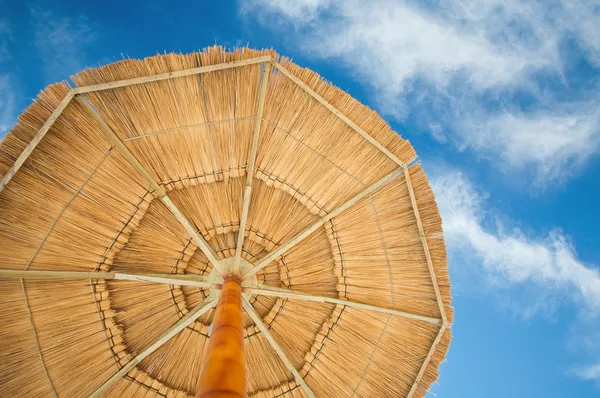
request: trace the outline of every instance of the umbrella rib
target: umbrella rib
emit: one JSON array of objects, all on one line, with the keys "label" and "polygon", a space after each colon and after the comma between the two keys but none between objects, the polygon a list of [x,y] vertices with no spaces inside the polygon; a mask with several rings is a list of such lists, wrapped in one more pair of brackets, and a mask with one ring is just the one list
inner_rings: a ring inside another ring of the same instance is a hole
[{"label": "umbrella rib", "polygon": [[159,186],[157,182],[140,163],[98,113],[83,96],[77,96],[75,99],[98,124],[107,138],[119,151],[124,157],[136,170],[141,175],[145,178],[154,192],[182,225],[215,268],[222,274],[224,273],[213,249],[191,224],[172,201],[165,191]]},{"label": "umbrella rib", "polygon": [[432,358],[436,351],[440,341],[446,330],[448,325],[446,324],[442,324],[440,329],[418,373],[409,393],[406,398],[411,398],[415,392]]},{"label": "umbrella rib", "polygon": [[21,279],[21,278],[45,280],[92,280],[96,279],[113,280],[123,280],[147,282],[198,287],[205,288],[211,288],[212,284],[207,281],[205,277],[201,276],[162,274],[136,274],[117,272],[90,272],[68,271],[24,270],[4,269],[0,269],[0,278],[13,279]]},{"label": "umbrella rib", "polygon": [[23,165],[36,147],[44,137],[51,127],[61,114],[73,98],[75,94],[74,90],[70,90],[54,110],[50,116],[26,147],[0,181],[0,193],[4,189],[9,182]]},{"label": "umbrella rib", "polygon": [[25,301],[25,303],[33,335],[38,355],[40,360],[41,366],[47,378],[49,385],[54,397],[58,397],[58,395],[54,385],[51,379],[43,357],[42,351],[37,333],[33,319],[32,313],[30,308],[29,301],[26,290],[24,280],[20,279],[21,286]]},{"label": "umbrella rib", "polygon": [[193,309],[189,313],[174,324],[157,340],[151,345],[131,360],[102,385],[91,394],[89,398],[94,398],[102,396],[108,389],[122,378],[138,364],[180,332],[208,311],[215,305],[216,301],[214,298],[208,298]]},{"label": "umbrella rib", "polygon": [[440,291],[432,260],[423,226],[417,202],[412,184],[408,167],[404,164],[403,169],[406,182],[412,206],[417,223],[419,233],[425,255],[430,277],[431,278],[438,306],[444,325],[448,323],[443,301]]},{"label": "umbrella rib", "polygon": [[63,206],[57,216],[56,216],[39,243],[34,252],[31,256],[25,267],[25,271],[29,268],[44,245],[46,241],[63,215],[67,210],[71,204],[77,197],[82,191],[86,185],[94,175],[99,168],[110,154],[112,149],[112,146],[104,155],[101,160],[97,163],[81,184],[70,197],[66,203]]},{"label": "umbrella rib", "polygon": [[324,296],[320,296],[302,292],[298,292],[293,290],[275,287],[263,284],[258,284],[258,288],[244,288],[244,293],[254,294],[267,296],[301,300],[316,302],[336,304],[351,307],[379,312],[411,319],[427,322],[433,324],[443,324],[442,320],[438,318],[420,315],[364,303]]},{"label": "umbrella rib", "polygon": [[303,388],[307,396],[311,398],[315,397],[314,393],[310,388],[294,366],[279,344],[275,339],[258,314],[244,295],[243,297],[243,304],[244,308],[260,331],[270,344],[281,360],[288,369],[293,375],[297,384]]},{"label": "umbrella rib", "polygon": [[278,257],[305,239],[328,221],[335,217],[356,203],[363,198],[369,195],[403,173],[403,170],[399,168],[365,189],[349,200],[345,202],[332,211],[327,214],[314,224],[295,236],[287,242],[262,259],[251,269],[246,272],[242,277],[242,279],[261,270]]},{"label": "umbrella rib", "polygon": [[265,63],[261,81],[260,90],[257,113],[255,123],[251,146],[249,150],[246,172],[246,183],[244,191],[243,203],[235,255],[233,270],[234,274],[238,274],[242,251],[245,236],[245,232],[249,210],[253,181],[255,164],[257,155],[259,137],[264,109],[265,99],[270,75],[272,67],[270,63]]},{"label": "umbrella rib", "polygon": [[279,63],[273,60],[273,64],[278,70],[295,83],[345,123],[352,129],[359,134],[366,140],[386,155],[401,167],[405,166],[404,162],[401,160],[378,141],[366,132],[354,122],[351,120],[344,114],[332,105],[309,86]]},{"label": "umbrella rib", "polygon": [[260,57],[250,58],[242,60],[216,64],[193,68],[177,71],[147,76],[128,79],[109,82],[79,87],[74,90],[75,94],[81,94],[140,84],[159,81],[211,72],[262,63],[272,61],[272,56],[262,56]]}]

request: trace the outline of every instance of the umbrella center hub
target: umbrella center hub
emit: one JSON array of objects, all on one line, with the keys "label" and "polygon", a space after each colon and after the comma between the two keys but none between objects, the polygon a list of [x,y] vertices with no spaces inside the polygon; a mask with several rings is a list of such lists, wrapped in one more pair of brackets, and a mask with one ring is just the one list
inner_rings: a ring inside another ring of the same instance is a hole
[{"label": "umbrella center hub", "polygon": [[[233,273],[235,262],[235,257],[231,257],[219,261],[220,268],[230,275]],[[212,284],[223,284],[224,280],[214,266],[208,276],[207,281]],[[250,274],[242,283],[242,287],[248,287],[257,288],[257,279],[256,274]],[[243,274],[254,267],[254,265],[243,258],[239,260],[239,274]],[[210,290],[210,296],[215,298],[220,296],[221,290],[212,288]]]}]

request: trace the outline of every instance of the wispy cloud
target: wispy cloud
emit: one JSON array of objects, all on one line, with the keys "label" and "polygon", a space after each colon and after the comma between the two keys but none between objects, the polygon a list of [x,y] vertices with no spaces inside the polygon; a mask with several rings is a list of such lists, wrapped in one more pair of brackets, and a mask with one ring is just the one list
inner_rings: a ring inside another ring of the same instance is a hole
[{"label": "wispy cloud", "polygon": [[548,236],[540,237],[529,236],[513,225],[514,223],[485,206],[486,194],[473,185],[464,175],[456,170],[435,175],[432,182],[444,224],[444,231],[450,251],[457,255],[463,254],[482,266],[489,277],[502,281],[508,286],[522,285],[542,292],[544,297],[555,295],[568,298],[572,303],[581,304],[590,311],[600,311],[600,272],[579,260],[576,251],[569,238],[558,229],[549,232]]},{"label": "wispy cloud", "polygon": [[576,369],[573,372],[574,374],[582,379],[587,380],[600,380],[600,364],[596,364],[598,365],[593,365]]},{"label": "wispy cloud", "polygon": [[463,130],[457,126],[455,137],[459,136],[459,148],[473,148],[483,157],[488,157],[497,165],[503,165],[508,168],[523,170],[529,168],[535,170],[533,174],[537,185],[550,181],[559,181],[578,173],[590,157],[597,153],[600,146],[600,102],[588,102],[574,103],[567,106],[558,106],[552,110],[526,113],[518,110],[486,116],[464,115],[463,123],[469,124],[471,128]]},{"label": "wispy cloud", "polygon": [[[600,30],[597,21],[600,16],[600,1],[577,2],[569,0],[525,3],[517,0],[463,0],[422,2],[379,0],[367,3],[354,0],[335,2],[328,0],[246,0],[243,9],[272,27],[280,28],[293,43],[312,56],[339,61],[362,82],[373,86],[379,110],[399,119],[410,117],[418,122],[437,139],[455,143],[460,149],[469,150],[492,161],[495,167],[507,172],[532,167],[534,181],[541,185],[568,177],[574,171],[560,166],[583,164],[587,158],[600,150],[600,119],[589,110],[599,108],[600,96],[574,99],[576,104],[561,102],[548,87],[540,86],[539,79],[546,76],[562,89],[569,89],[561,47],[568,40],[574,40],[593,67],[600,67]],[[523,97],[535,103],[521,109]],[[583,158],[577,151],[581,146],[586,149]],[[511,127],[501,126],[506,121]]]},{"label": "wispy cloud", "polygon": [[[40,66],[47,83],[65,79],[71,74],[84,68],[87,57],[87,51],[96,39],[94,25],[83,13],[76,16],[63,16],[53,11],[34,8],[30,10],[30,25],[33,29],[34,44],[39,52]],[[0,65],[4,68],[0,69],[0,138],[6,134],[16,121],[17,113],[17,106],[21,106],[24,101],[21,83],[12,69],[4,67],[13,57],[10,46],[16,43],[14,30],[18,28],[11,25],[10,21],[0,18]]]},{"label": "wispy cloud", "polygon": [[[497,212],[486,204],[487,194],[472,183],[459,171],[447,168],[442,171],[434,169],[432,183],[443,220],[444,232],[451,262],[455,265],[453,275],[454,285],[465,294],[473,293],[472,289],[483,289],[497,300],[501,300],[512,310],[528,319],[536,315],[558,316],[557,307],[575,308],[578,315],[571,328],[573,348],[586,353],[586,357],[597,358],[600,352],[597,342],[600,323],[600,270],[597,265],[587,264],[580,260],[573,243],[560,229],[554,229],[544,236],[536,236],[523,232],[514,221]],[[567,372],[585,380],[600,380],[600,365],[588,365]]]},{"label": "wispy cloud", "polygon": [[96,34],[92,23],[85,15],[81,14],[74,16],[64,16],[52,11],[35,8],[31,10],[32,21],[35,31],[34,43],[39,52],[43,67],[48,79],[52,81],[64,79],[71,74],[84,68],[87,56],[86,54],[89,47],[96,39]]}]

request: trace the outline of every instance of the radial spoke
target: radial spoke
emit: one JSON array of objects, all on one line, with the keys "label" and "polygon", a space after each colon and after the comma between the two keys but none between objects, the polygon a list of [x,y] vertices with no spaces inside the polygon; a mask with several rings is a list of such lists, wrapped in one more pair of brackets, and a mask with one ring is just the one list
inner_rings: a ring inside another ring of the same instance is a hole
[{"label": "radial spoke", "polygon": [[253,320],[256,325],[278,355],[284,364],[290,371],[293,375],[297,384],[303,388],[307,396],[313,398],[316,396],[299,373],[285,353],[282,348],[277,342],[250,303],[245,296],[243,298],[243,304],[246,311]]},{"label": "radial spoke", "polygon": [[247,176],[244,194],[242,210],[240,221],[240,226],[236,248],[235,261],[233,269],[235,275],[238,273],[239,267],[245,236],[245,232],[249,209],[253,180],[254,170],[258,146],[258,142],[261,126],[263,112],[268,83],[271,72],[271,63],[265,63],[260,88],[260,94],[257,113],[251,145],[248,156],[248,165],[246,169]]},{"label": "radial spoke", "polygon": [[242,277],[244,279],[249,275],[254,274],[264,268],[271,262],[305,239],[331,219],[335,217],[362,199],[383,186],[403,173],[402,169],[397,169],[374,184],[368,187],[364,190],[323,217],[317,222],[302,232],[293,237],[291,240],[281,246],[259,261],[254,267],[246,272]]},{"label": "radial spoke", "polygon": [[358,302],[323,296],[319,296],[295,291],[287,289],[274,287],[262,284],[258,284],[258,288],[245,288],[244,293],[254,294],[268,296],[317,302],[337,304],[357,308],[395,315],[403,317],[427,322],[433,324],[441,324],[442,320],[439,318],[431,317],[415,314]]},{"label": "radial spoke", "polygon": [[118,371],[92,394],[90,396],[91,398],[100,397],[113,385],[117,382],[142,361],[180,332],[193,322],[212,308],[216,303],[215,299],[209,297],[193,309],[170,328],[156,341],[151,345],[135,357]]},{"label": "radial spoke", "polygon": [[204,276],[192,275],[156,274],[136,274],[117,272],[85,272],[63,271],[54,271],[16,270],[0,269],[0,278],[13,279],[18,279],[23,278],[27,279],[50,280],[87,280],[91,279],[120,280],[141,281],[184,286],[192,286],[204,288],[211,288],[212,284],[208,282]]},{"label": "radial spoke", "polygon": [[175,205],[165,191],[159,186],[157,182],[139,162],[110,127],[107,124],[92,106],[88,102],[83,96],[77,96],[75,99],[99,125],[102,131],[110,142],[117,148],[124,157],[147,181],[154,192],[173,214],[186,230],[214,267],[218,270],[220,274],[224,274],[215,253],[213,249],[191,224],[188,220]]}]

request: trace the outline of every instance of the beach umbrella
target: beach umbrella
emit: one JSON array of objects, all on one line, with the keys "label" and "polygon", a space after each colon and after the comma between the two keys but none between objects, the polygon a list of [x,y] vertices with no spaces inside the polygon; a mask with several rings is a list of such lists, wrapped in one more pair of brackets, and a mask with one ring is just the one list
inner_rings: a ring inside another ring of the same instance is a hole
[{"label": "beach umbrella", "polygon": [[0,397],[109,397],[313,397],[423,397],[435,379],[449,347],[453,314],[444,239],[435,198],[413,148],[376,113],[313,73],[270,51],[244,48],[229,52],[216,46],[197,53],[160,55],[140,60],[125,60],[76,73],[71,82],[56,83],[43,90],[0,146]]}]

